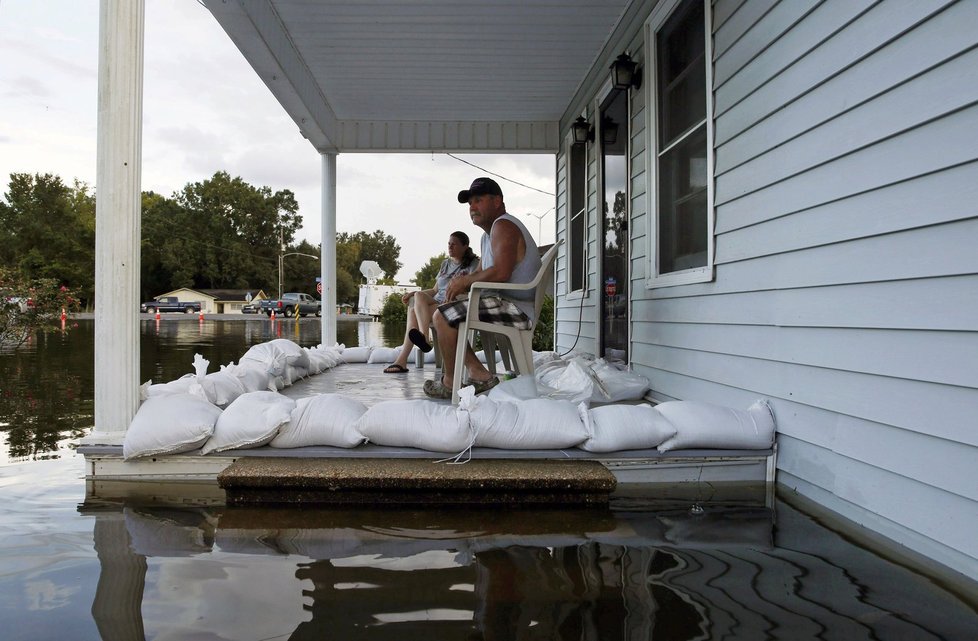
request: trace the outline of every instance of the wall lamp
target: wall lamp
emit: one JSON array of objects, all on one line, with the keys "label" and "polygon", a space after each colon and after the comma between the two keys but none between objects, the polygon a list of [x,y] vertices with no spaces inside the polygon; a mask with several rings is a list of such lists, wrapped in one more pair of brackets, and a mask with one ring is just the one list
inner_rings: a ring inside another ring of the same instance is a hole
[{"label": "wall lamp", "polygon": [[594,128],[583,116],[579,116],[572,125],[573,140],[575,144],[582,144],[594,141]]},{"label": "wall lamp", "polygon": [[621,53],[610,67],[613,87],[619,90],[625,90],[633,87],[637,89],[641,86],[642,81],[641,68],[627,53]]}]

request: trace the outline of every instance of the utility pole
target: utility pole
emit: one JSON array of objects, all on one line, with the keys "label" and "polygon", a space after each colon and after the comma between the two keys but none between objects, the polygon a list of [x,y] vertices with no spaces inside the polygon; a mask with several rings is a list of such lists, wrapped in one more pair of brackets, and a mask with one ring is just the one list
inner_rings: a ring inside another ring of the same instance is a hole
[{"label": "utility pole", "polygon": [[538,233],[536,239],[538,245],[542,243],[542,219],[555,209],[550,207],[547,211],[540,215],[535,214],[531,213],[525,213],[524,216],[531,216],[537,218],[538,222]]}]

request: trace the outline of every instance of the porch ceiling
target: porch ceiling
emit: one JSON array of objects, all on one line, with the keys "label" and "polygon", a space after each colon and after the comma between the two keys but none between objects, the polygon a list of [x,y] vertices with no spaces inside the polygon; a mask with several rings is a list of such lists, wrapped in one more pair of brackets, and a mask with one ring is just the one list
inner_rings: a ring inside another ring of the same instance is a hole
[{"label": "porch ceiling", "polygon": [[237,0],[206,0],[205,4],[309,140],[319,151],[461,151],[554,152],[558,149],[559,120],[628,5],[627,0]]}]

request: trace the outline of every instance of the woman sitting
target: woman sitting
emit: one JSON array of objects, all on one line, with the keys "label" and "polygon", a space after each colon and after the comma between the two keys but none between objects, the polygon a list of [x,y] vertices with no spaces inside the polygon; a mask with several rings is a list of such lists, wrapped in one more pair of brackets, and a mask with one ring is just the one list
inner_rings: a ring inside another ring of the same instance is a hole
[{"label": "woman sitting", "polygon": [[435,288],[408,293],[401,298],[407,306],[407,328],[403,345],[397,360],[384,369],[384,373],[406,373],[408,359],[413,346],[417,345],[424,352],[429,352],[432,348],[426,339],[434,310],[445,301],[445,295],[448,284],[453,278],[471,273],[478,269],[479,259],[470,247],[468,235],[461,231],[455,231],[450,235],[448,245],[448,258],[442,264],[437,275]]}]

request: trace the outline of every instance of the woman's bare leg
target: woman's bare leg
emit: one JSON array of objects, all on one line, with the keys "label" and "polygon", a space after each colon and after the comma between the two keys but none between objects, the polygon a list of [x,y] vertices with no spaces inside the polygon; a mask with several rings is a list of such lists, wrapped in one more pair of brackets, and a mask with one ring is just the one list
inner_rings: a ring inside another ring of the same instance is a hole
[{"label": "woman's bare leg", "polygon": [[427,337],[432,318],[438,304],[431,296],[424,292],[420,292],[411,298],[415,304],[415,312],[417,327],[423,336]]},{"label": "woman's bare leg", "polygon": [[398,366],[407,368],[407,361],[414,346],[413,342],[409,339],[408,335],[411,330],[419,327],[415,303],[416,295],[410,299],[407,304],[407,317],[404,341],[399,355],[393,364],[400,365]]}]

